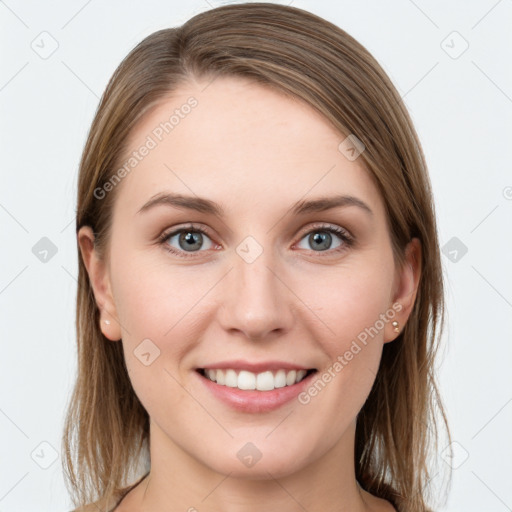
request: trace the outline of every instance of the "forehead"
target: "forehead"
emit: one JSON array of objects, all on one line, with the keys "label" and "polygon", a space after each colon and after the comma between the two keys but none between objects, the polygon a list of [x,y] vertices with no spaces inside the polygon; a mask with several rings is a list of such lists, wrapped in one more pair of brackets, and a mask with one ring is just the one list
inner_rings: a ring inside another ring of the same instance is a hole
[{"label": "forehead", "polygon": [[221,77],[210,83],[192,81],[183,85],[146,113],[129,137],[129,149],[122,162],[128,171],[120,184],[115,208],[126,213],[135,212],[152,196],[161,192],[171,192],[204,197],[223,204],[228,213],[234,214],[290,205],[300,199],[310,196],[325,196],[333,193],[356,195],[382,211],[381,199],[361,159],[350,161],[338,147],[346,137],[337,131],[314,109],[300,100],[288,97],[270,88],[236,77]]}]

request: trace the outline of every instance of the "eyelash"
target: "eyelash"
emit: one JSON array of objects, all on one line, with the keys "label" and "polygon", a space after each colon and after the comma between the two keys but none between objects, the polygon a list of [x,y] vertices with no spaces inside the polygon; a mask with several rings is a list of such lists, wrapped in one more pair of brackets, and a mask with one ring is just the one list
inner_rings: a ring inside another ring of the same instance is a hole
[{"label": "eyelash", "polygon": [[[344,229],[336,226],[328,225],[316,225],[302,234],[299,241],[309,234],[316,232],[323,232],[334,233],[344,242],[337,248],[324,251],[310,251],[321,254],[324,252],[331,254],[341,252],[353,246],[355,241],[353,237]],[[203,251],[196,251],[188,253],[185,251],[179,251],[170,246],[167,242],[169,238],[183,232],[198,232],[210,238],[207,230],[201,226],[197,226],[190,224],[192,225],[185,226],[173,231],[166,231],[159,236],[158,243],[163,246],[165,250],[179,257],[186,258],[193,258],[199,252],[205,252]]]}]

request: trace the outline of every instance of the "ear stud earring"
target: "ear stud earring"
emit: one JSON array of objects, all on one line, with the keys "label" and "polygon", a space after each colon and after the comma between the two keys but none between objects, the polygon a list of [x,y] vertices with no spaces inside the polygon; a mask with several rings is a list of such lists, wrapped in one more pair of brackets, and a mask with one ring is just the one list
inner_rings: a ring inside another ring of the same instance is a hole
[{"label": "ear stud earring", "polygon": [[396,333],[400,332],[399,323],[397,321],[393,321],[392,324],[394,332],[396,332]]},{"label": "ear stud earring", "polygon": [[108,320],[104,320],[105,324],[110,325],[111,322]]}]

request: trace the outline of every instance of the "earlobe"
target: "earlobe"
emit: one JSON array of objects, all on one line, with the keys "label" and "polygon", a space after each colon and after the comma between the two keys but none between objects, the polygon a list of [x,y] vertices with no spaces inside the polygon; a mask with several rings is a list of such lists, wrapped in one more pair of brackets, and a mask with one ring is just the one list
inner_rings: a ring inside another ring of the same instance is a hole
[{"label": "earlobe", "polygon": [[385,336],[385,342],[392,341],[397,338],[400,333],[403,329],[409,317],[414,305],[416,299],[421,273],[422,260],[421,259],[421,241],[417,238],[413,238],[408,244],[405,250],[405,260],[401,268],[397,270],[395,285],[395,290],[393,300],[393,305],[400,305],[392,308],[397,312],[393,321],[394,322],[390,322]]},{"label": "earlobe", "polygon": [[87,226],[83,226],[79,231],[77,237],[80,250],[84,264],[86,268],[93,293],[98,307],[100,311],[100,328],[105,337],[112,341],[118,341],[121,337],[121,332],[114,300],[111,290],[110,279],[107,267],[104,260],[100,259],[94,246],[95,237],[91,227]]}]

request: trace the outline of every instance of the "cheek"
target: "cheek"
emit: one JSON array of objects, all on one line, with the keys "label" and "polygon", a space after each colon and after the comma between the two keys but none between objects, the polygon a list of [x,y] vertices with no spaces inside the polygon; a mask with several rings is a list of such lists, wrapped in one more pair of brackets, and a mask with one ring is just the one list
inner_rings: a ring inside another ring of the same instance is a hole
[{"label": "cheek", "polygon": [[188,273],[161,263],[154,263],[153,259],[132,254],[129,258],[118,258],[113,276],[113,287],[116,307],[122,330],[122,340],[127,368],[134,391],[145,408],[151,414],[161,418],[172,417],[178,406],[183,414],[197,414],[193,402],[179,383],[183,381],[180,364],[185,356],[194,346],[197,336],[193,336],[194,326],[194,316],[198,314],[194,306],[208,290],[208,283],[200,279],[193,281]]},{"label": "cheek", "polygon": [[[392,295],[393,276],[391,264],[371,264],[358,263],[353,265],[349,264],[331,269],[326,273],[317,275],[314,280],[310,279],[304,280],[301,284],[301,295],[308,298],[307,303],[324,326],[322,330],[325,334],[321,338],[324,350],[334,359],[341,353],[348,349],[350,342],[358,337],[364,339],[364,334],[371,330],[374,339],[382,339],[384,325],[380,316],[391,308],[390,299]],[[379,331],[377,336],[375,329]]]},{"label": "cheek", "polygon": [[197,272],[191,272],[178,265],[173,266],[165,262],[165,258],[161,255],[156,258],[133,254],[130,258],[118,258],[114,276],[114,293],[117,311],[122,325],[124,337],[132,343],[146,337],[164,342],[171,339],[177,340],[187,336],[175,336],[178,332],[182,334],[192,322],[198,311],[197,305],[204,306],[203,300],[215,283],[212,275],[198,268]]},{"label": "cheek", "polygon": [[302,403],[315,402],[317,407],[330,412],[334,420],[344,424],[346,419],[354,416],[360,410],[370,391],[377,373],[382,352],[384,329],[394,316],[390,300],[393,283],[393,262],[391,252],[387,258],[385,254],[379,261],[373,258],[371,264],[368,260],[349,263],[331,270],[320,276],[312,283],[309,279],[302,282],[301,293],[308,298],[308,304],[319,320],[314,337],[326,357],[317,377],[317,384],[306,390]]},{"label": "cheek", "polygon": [[206,295],[215,283],[203,272],[197,272],[197,276],[161,262],[156,263],[150,258],[133,255],[129,258],[118,257],[113,275],[113,288],[118,317],[121,324],[123,345],[126,364],[135,392],[148,411],[164,396],[168,397],[167,404],[174,407],[181,403],[188,404],[183,389],[177,384],[183,380],[182,370],[186,365],[186,355],[191,352],[200,339],[197,333],[197,319],[200,312],[203,322],[208,300]]}]

